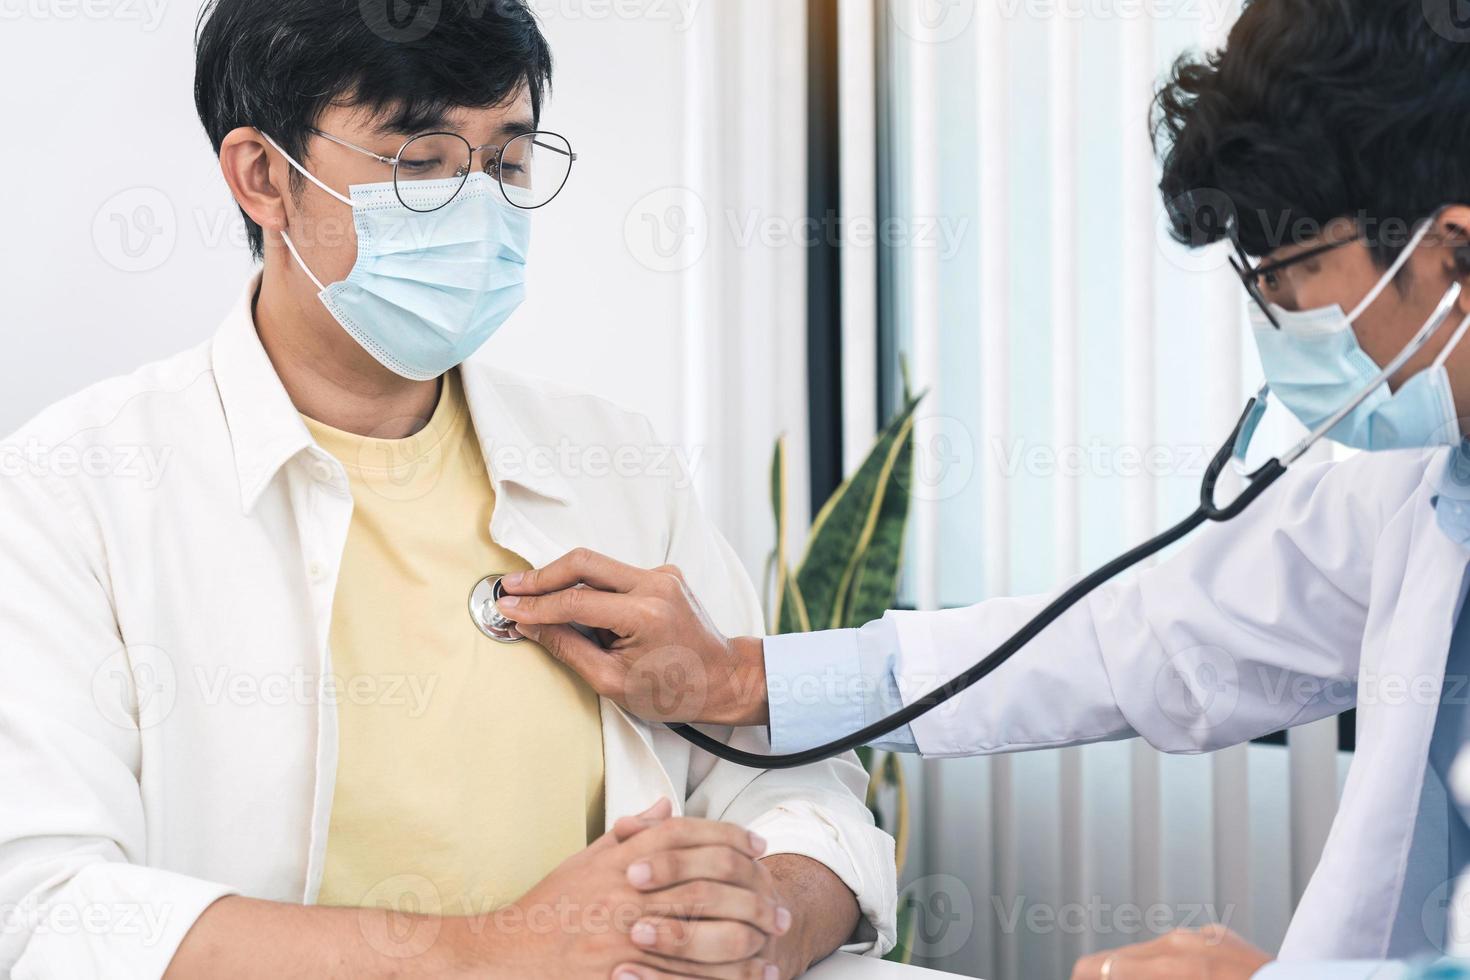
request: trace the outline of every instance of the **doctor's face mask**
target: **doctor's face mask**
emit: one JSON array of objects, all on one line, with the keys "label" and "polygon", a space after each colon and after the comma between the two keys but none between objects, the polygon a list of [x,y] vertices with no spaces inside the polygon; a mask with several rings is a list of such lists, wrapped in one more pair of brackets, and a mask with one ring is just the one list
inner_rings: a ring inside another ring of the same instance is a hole
[{"label": "doctor's face mask", "polygon": [[[383,366],[410,381],[435,379],[467,360],[501,327],[524,300],[526,262],[530,241],[530,212],[510,204],[496,179],[481,171],[444,181],[422,181],[407,192],[393,182],[353,185],[345,197],[311,174],[266,134],[260,134],[305,178],[352,210],[357,243],[356,263],[344,280],[326,285],[307,267],[289,233],[281,233],[294,260],[318,288],[320,301],[348,334]],[[444,196],[453,196],[449,205],[433,207]]]},{"label": "doctor's face mask", "polygon": [[1412,376],[1395,391],[1391,389],[1382,366],[1361,348],[1353,326],[1397,277],[1434,223],[1433,218],[1422,223],[1398,258],[1350,313],[1338,304],[1294,311],[1268,301],[1256,291],[1250,308],[1253,333],[1270,390],[1311,431],[1324,424],[1362,392],[1372,389],[1367,398],[1333,426],[1328,437],[1346,446],[1367,451],[1422,448],[1459,443],[1463,434],[1445,362],[1470,330],[1470,316],[1460,322],[1431,364]]}]

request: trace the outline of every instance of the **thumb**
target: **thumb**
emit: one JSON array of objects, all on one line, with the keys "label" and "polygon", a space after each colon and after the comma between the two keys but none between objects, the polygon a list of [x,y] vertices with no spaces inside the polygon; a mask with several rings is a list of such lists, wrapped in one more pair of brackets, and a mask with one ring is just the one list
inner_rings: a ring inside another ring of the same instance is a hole
[{"label": "thumb", "polygon": [[612,834],[620,842],[624,842],[642,832],[668,820],[673,814],[672,802],[665,796],[640,815],[624,817],[617,821],[612,830]]},{"label": "thumb", "polygon": [[614,661],[605,650],[571,626],[518,624],[516,629],[520,634],[545,648],[554,658],[570,667],[602,696],[621,695],[621,690],[614,690],[616,679],[612,673]]}]

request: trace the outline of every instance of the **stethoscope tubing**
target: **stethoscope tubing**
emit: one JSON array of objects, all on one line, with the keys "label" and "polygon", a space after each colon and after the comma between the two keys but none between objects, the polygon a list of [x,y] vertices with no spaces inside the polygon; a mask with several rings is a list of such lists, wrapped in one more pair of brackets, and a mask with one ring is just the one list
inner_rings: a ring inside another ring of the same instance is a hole
[{"label": "stethoscope tubing", "polygon": [[1419,331],[1370,384],[1291,448],[1245,476],[1248,485],[1225,507],[1218,506],[1214,498],[1218,482],[1258,404],[1263,406],[1268,388],[1250,400],[1226,443],[1213,459],[1202,481],[1199,507],[1184,520],[1090,573],[1069,587],[981,661],[912,703],[855,733],[809,749],[788,754],[760,754],[737,749],[687,724],[669,724],[668,728],[695,746],[725,761],[753,769],[782,770],[814,764],[870,744],[903,728],[951,700],[994,672],[1080,601],[1111,580],[1185,538],[1206,523],[1225,523],[1240,515],[1314,445],[1328,436],[1331,430],[1399,371],[1448,321],[1462,290],[1459,284],[1454,282]]},{"label": "stethoscope tubing", "polygon": [[1206,523],[1232,521],[1284,474],[1287,468],[1274,457],[1249,476],[1246,488],[1223,509],[1215,503],[1215,492],[1220,475],[1233,453],[1238,436],[1257,402],[1252,398],[1224,447],[1215,456],[1202,481],[1200,506],[1185,519],[1075,582],[981,661],[934,690],[896,712],[852,734],[806,750],[784,754],[762,754],[737,749],[689,725],[671,724],[666,727],[702,750],[722,760],[752,769],[783,770],[814,764],[865,746],[901,729],[954,698],[994,672],[1080,601],[1114,578],[1178,542]]}]

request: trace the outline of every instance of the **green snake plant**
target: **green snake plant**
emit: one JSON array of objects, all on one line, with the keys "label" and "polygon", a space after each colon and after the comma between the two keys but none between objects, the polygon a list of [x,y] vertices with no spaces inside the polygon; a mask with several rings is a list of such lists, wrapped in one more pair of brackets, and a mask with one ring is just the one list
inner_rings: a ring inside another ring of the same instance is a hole
[{"label": "green snake plant", "polygon": [[[910,507],[915,413],[923,397],[906,394],[903,408],[883,430],[865,461],[823,506],[814,521],[801,559],[793,566],[787,547],[787,449],[784,437],[777,442],[772,465],[771,490],[777,537],[767,570],[771,632],[780,634],[859,627],[880,617],[896,604]],[[871,776],[868,803],[878,826],[895,836],[899,872],[902,876],[910,835],[910,805],[902,767],[894,754],[865,748],[858,753]],[[900,907],[898,944],[888,958],[905,962],[910,958],[914,923],[912,906]]]}]

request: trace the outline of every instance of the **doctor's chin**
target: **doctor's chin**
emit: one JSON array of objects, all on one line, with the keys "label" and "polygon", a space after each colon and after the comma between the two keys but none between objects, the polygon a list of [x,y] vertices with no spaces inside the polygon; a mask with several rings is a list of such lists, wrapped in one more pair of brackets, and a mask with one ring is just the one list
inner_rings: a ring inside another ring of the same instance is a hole
[{"label": "doctor's chin", "polygon": [[0,977],[20,980],[445,977],[570,980],[1048,980],[1422,980],[1470,976],[1470,127],[1470,23],[1452,0],[0,0],[7,217],[0,434]]}]

